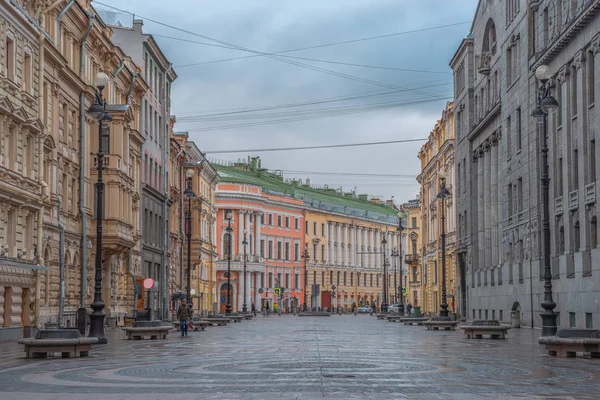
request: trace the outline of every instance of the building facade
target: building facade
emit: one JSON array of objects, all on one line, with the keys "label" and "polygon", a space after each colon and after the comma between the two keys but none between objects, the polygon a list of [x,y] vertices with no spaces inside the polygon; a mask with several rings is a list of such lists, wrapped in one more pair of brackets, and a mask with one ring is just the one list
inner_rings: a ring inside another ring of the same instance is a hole
[{"label": "building facade", "polygon": [[177,77],[169,61],[151,35],[143,33],[143,20],[134,20],[132,28],[113,26],[112,41],[129,55],[135,63],[142,67],[141,75],[149,87],[142,101],[139,117],[140,130],[145,139],[142,151],[142,180],[141,205],[143,212],[142,223],[144,227],[142,234],[142,271],[139,279],[152,278],[156,283],[154,287],[148,291],[149,296],[147,305],[155,312],[154,318],[166,318],[169,314],[169,273],[168,268],[170,264],[168,211],[171,199],[169,195],[170,109],[170,99],[171,85]]},{"label": "building facade", "polygon": [[[444,218],[445,244],[445,271],[447,302],[449,312],[456,312],[455,300],[456,292],[456,264],[454,255],[456,242],[455,226],[454,175],[454,117],[455,109],[453,103],[448,103],[446,107],[431,133],[427,142],[422,147],[419,153],[419,158],[421,162],[421,172],[417,179],[421,185],[422,257],[422,311],[435,314],[439,314],[442,297],[442,246],[441,242],[442,224],[442,215]],[[445,175],[445,185],[452,195],[443,202],[438,197],[442,184],[442,170]]]},{"label": "building facade", "polygon": [[[215,203],[215,194],[219,179],[216,171],[193,142],[188,141],[186,145],[187,149],[187,156],[184,166],[185,175],[196,197],[191,199],[191,203],[186,201],[186,207],[192,206],[191,216],[192,226],[191,244],[192,248],[191,255],[192,262],[191,285],[196,293],[191,296],[195,310],[207,313],[215,310],[217,303],[216,267],[217,257],[216,225],[217,219],[217,211]],[[187,256],[187,245],[183,253]]]},{"label": "building facade", "polygon": [[[465,308],[469,318],[495,318],[507,322],[511,317],[514,325],[541,326],[540,310],[543,299],[544,251],[550,251],[553,289],[559,327],[594,327],[600,317],[596,307],[597,293],[593,266],[598,263],[596,182],[598,168],[595,135],[598,130],[594,101],[599,95],[600,1],[578,0],[561,2],[541,0],[497,2],[480,1],[469,36],[461,45],[451,61],[455,77],[455,106],[463,114],[455,119],[457,140],[456,160],[461,190],[457,191],[457,216],[459,220],[459,271],[465,271],[459,284],[466,300]],[[539,85],[534,73],[539,65],[547,65],[552,75],[551,90],[560,105],[557,111],[548,117],[547,131],[549,144],[550,188],[550,249],[542,249],[540,136],[543,126],[531,117]]]},{"label": "building facade", "polygon": [[17,338],[21,336],[23,326],[30,326],[39,323],[39,305],[38,299],[40,277],[45,271],[42,248],[44,235],[42,223],[45,204],[48,199],[43,173],[43,147],[47,132],[40,120],[40,92],[43,67],[40,63],[40,29],[29,23],[28,16],[34,14],[33,6],[29,5],[24,12],[7,3],[0,5],[0,46],[2,50],[0,64],[0,162],[0,340]]},{"label": "building facade", "polygon": [[422,277],[421,254],[421,227],[423,222],[421,216],[421,206],[420,195],[416,199],[410,200],[399,207],[404,214],[405,227],[402,242],[402,254],[399,256],[404,257],[403,281],[403,287],[407,289],[404,298],[404,304],[410,304],[414,307],[421,307],[422,299],[422,288],[421,283]]}]

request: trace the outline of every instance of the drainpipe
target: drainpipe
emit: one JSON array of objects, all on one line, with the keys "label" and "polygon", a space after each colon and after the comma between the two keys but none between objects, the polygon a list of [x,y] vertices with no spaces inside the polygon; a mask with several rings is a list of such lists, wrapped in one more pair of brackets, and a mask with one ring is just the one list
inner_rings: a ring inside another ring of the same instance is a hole
[{"label": "drainpipe", "polygon": [[121,60],[120,65],[117,70],[113,73],[113,78],[117,77],[120,72],[124,69],[125,65],[125,63],[126,57]]},{"label": "drainpipe", "polygon": [[[180,274],[181,290],[183,293],[184,275],[184,254],[185,240],[180,240],[180,254],[181,252],[180,261]],[[184,202],[184,197],[182,191],[180,198],[180,237],[181,239],[183,234],[185,225]],[[185,183],[184,174],[184,162],[182,162],[180,169],[180,188],[183,188]]]},{"label": "drainpipe", "polygon": [[127,105],[130,105],[131,103],[131,96],[135,86],[135,84],[139,75],[138,73],[134,73],[132,79],[132,81],[131,85],[127,94]]},{"label": "drainpipe", "polygon": [[[74,4],[76,0],[70,0],[69,2],[62,11],[58,14],[57,19],[58,24],[57,31],[57,37],[56,46],[60,48],[61,42],[61,20],[62,18],[69,10]],[[51,6],[46,9],[48,10],[52,8],[54,7],[52,6]],[[90,17],[90,15],[87,16]],[[88,36],[83,36],[86,37]]]},{"label": "drainpipe", "polygon": [[[82,224],[82,233],[81,248],[82,246],[81,273],[80,309],[85,309],[86,306],[87,288],[87,215],[85,209],[85,173],[86,169],[85,146],[85,91],[80,92],[80,158],[79,162],[80,168],[79,191],[79,205]],[[86,47],[87,39],[93,25],[94,14],[86,13],[89,19],[87,28],[81,40],[81,47],[80,78],[84,80]],[[73,1],[66,7],[69,7]]]},{"label": "drainpipe", "polygon": [[58,196],[58,206],[57,223],[60,230],[59,259],[60,268],[59,271],[59,299],[58,322],[58,326],[62,329],[62,322],[64,313],[65,301],[65,274],[64,251],[64,245],[65,229],[64,225],[60,222],[61,208],[61,196]]}]

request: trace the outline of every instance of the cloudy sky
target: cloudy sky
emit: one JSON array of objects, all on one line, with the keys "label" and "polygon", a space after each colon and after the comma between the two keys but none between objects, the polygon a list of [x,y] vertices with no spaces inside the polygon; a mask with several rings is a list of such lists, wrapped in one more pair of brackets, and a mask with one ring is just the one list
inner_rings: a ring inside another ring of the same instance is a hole
[{"label": "cloudy sky", "polygon": [[[417,154],[422,142],[359,147],[292,151],[237,153],[209,153],[215,151],[327,145],[427,138],[452,92],[452,77],[448,62],[470,27],[477,0],[211,0],[102,0],[93,2],[98,9],[108,9],[102,3],[133,13],[139,18],[145,18],[144,32],[153,34],[175,67],[179,77],[173,86],[172,111],[178,118],[177,131],[190,131],[190,136],[209,157],[232,161],[250,156],[261,156],[263,167],[283,171],[286,177],[309,179],[311,183],[350,190],[402,201],[415,197],[419,189],[415,178],[421,169]],[[281,51],[316,46],[320,47],[271,55]],[[251,55],[255,57],[215,62]],[[327,46],[322,45],[348,41],[354,42]],[[383,35],[388,37],[356,41]]]}]

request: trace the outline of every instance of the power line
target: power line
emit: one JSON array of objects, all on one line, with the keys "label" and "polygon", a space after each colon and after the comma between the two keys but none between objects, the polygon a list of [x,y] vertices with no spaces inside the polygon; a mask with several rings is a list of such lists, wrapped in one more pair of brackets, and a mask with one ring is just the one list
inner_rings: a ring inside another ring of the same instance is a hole
[{"label": "power line", "polygon": [[389,174],[367,173],[360,173],[338,172],[314,171],[292,170],[287,170],[279,169],[283,172],[295,175],[298,174],[324,175],[336,175],[347,176],[378,177],[403,178],[411,178],[416,179],[416,175],[404,174]]},{"label": "power line", "polygon": [[441,101],[447,101],[453,99],[449,94],[447,96],[419,101],[415,101],[399,102],[395,104],[373,107],[366,109],[347,111],[339,111],[326,114],[298,117],[268,121],[252,122],[236,124],[216,126],[188,129],[188,132],[201,132],[232,129],[237,128],[250,127],[257,126],[275,124],[325,118],[336,116],[347,115],[359,113],[369,112],[411,105]]},{"label": "power line", "polygon": [[[282,53],[290,52],[295,50],[287,50],[285,51],[280,51],[269,53],[270,54],[276,54],[283,57],[332,64],[378,69],[389,70],[418,73],[451,75],[451,72],[435,71],[402,68],[385,66],[379,66],[345,62],[302,57],[297,56],[283,55]],[[204,42],[157,34],[153,34],[154,37],[158,37],[166,39],[215,47],[230,49],[236,49],[235,47],[220,45]],[[203,65],[219,61],[210,61],[209,62],[205,62],[177,65],[173,67],[177,68],[183,68]],[[256,56],[247,56],[250,57],[258,57]],[[248,57],[240,57],[244,59]]]},{"label": "power line", "polygon": [[[285,108],[291,108],[300,107],[308,105],[322,104],[330,101],[313,102],[299,103],[295,105],[285,105],[269,107],[226,112],[207,114],[191,115],[178,118],[178,122],[199,121],[205,120],[212,121],[221,119],[225,119],[229,120],[239,118],[251,119],[254,118],[268,118],[277,116],[281,116],[293,114],[304,114],[314,112],[324,112],[331,110],[350,109],[364,107],[372,105],[379,105],[397,103],[399,100],[375,103],[360,104],[337,107],[321,108],[304,110],[300,110],[284,112],[276,112],[265,114],[250,114],[259,111],[270,111]],[[428,88],[445,86],[453,83],[451,81],[446,83],[419,87],[422,88]],[[358,99],[372,96],[356,96],[345,99]],[[396,93],[406,92],[402,90],[387,93]],[[421,98],[416,100],[423,100]]]},{"label": "power line", "polygon": [[[345,44],[379,39],[410,34],[451,27],[472,23],[472,21],[466,21],[451,24],[443,25],[400,32],[389,34],[375,36],[356,39],[311,46],[304,47],[284,50],[271,53],[272,54],[280,54],[305,50],[319,48],[334,46]],[[180,67],[186,67],[190,66],[217,63],[234,60],[258,57],[259,55],[250,55],[248,56],[244,56],[225,59],[215,60],[197,63],[177,66]]]},{"label": "power line", "polygon": [[345,144],[329,145],[290,147],[260,149],[252,149],[222,150],[206,151],[203,153],[212,154],[235,153],[248,153],[261,152],[284,151],[307,150],[334,148],[357,147],[379,145],[418,142],[428,141],[427,137],[422,139],[407,139],[391,141],[373,142],[369,142]]},{"label": "power line", "polygon": [[[405,88],[394,85],[384,83],[334,71],[289,60],[277,56],[272,53],[262,52],[254,50],[217,39],[168,24],[146,17],[140,15],[136,15],[140,18],[172,29],[215,42],[223,45],[233,47],[234,49],[241,50],[282,62],[304,68],[355,81],[388,88],[399,89],[405,89]],[[125,13],[135,15],[132,12],[114,7],[97,1],[97,4]],[[436,95],[426,92],[417,92],[428,96],[433,97]]]}]

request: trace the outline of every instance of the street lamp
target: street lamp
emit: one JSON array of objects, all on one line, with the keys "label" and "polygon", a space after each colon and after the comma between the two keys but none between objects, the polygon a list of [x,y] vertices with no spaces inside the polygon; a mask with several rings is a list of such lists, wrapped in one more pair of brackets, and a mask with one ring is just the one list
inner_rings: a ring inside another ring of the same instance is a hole
[{"label": "street lamp", "polygon": [[387,297],[387,267],[386,246],[387,242],[386,238],[387,232],[384,232],[382,241],[381,241],[383,249],[383,265],[384,269],[383,284],[383,297],[381,307],[381,312],[386,314],[388,310]]},{"label": "street lamp", "polygon": [[183,193],[184,197],[188,199],[188,209],[186,215],[186,232],[188,248],[187,257],[187,262],[188,266],[187,271],[187,296],[188,304],[191,304],[191,242],[192,228],[191,230],[192,217],[191,200],[197,196],[192,189],[192,183],[191,179],[194,175],[194,171],[190,169],[186,173],[188,180],[187,186]]},{"label": "street lamp", "polygon": [[441,240],[442,262],[442,297],[440,307],[440,317],[448,318],[448,309],[446,289],[445,246],[446,233],[445,232],[445,209],[446,199],[451,195],[445,184],[446,180],[446,174],[444,170],[439,171],[440,185],[440,191],[436,197],[441,200]]},{"label": "street lamp", "polygon": [[109,79],[105,73],[101,72],[96,74],[94,82],[96,87],[95,102],[87,109],[88,116],[98,121],[97,179],[96,188],[96,244],[95,267],[95,283],[94,300],[91,306],[93,311],[90,316],[90,326],[89,337],[97,337],[99,344],[107,344],[107,338],[105,337],[104,324],[105,315],[104,310],[105,305],[102,299],[102,233],[103,229],[102,225],[104,206],[104,183],[102,179],[104,150],[103,147],[103,128],[108,126],[112,119],[106,110],[106,102],[102,96],[103,89],[108,85]]},{"label": "street lamp", "polygon": [[402,222],[402,214],[398,212],[399,224],[397,230],[399,233],[399,247],[398,254],[400,273],[400,286],[399,293],[400,297],[399,308],[399,314],[404,314],[403,288],[404,288],[403,280],[402,251],[402,237],[404,230]]},{"label": "street lamp", "polygon": [[247,306],[246,297],[247,293],[246,280],[247,256],[247,254],[246,247],[248,243],[246,239],[247,235],[247,230],[243,230],[243,241],[242,243],[244,247],[243,270],[244,287],[243,296],[244,296],[242,312],[247,314]]},{"label": "street lamp", "polygon": [[301,256],[304,260],[305,275],[304,278],[304,303],[303,308],[305,312],[307,309],[307,292],[308,272],[308,268],[307,270],[309,259],[310,259],[308,249],[308,244],[306,244],[305,247],[303,254]]},{"label": "street lamp", "polygon": [[541,136],[542,170],[541,180],[542,192],[543,213],[542,228],[544,255],[544,301],[540,304],[544,310],[541,314],[542,322],[542,336],[554,336],[557,331],[557,314],[553,311],[557,304],[553,301],[552,290],[552,277],[550,253],[549,198],[549,174],[548,155],[547,132],[547,115],[553,113],[559,106],[559,102],[551,95],[551,90],[554,86],[553,82],[550,80],[551,76],[548,65],[541,65],[536,70],[535,74],[541,85],[538,89],[536,107],[532,112],[532,116],[542,123]]},{"label": "street lamp", "polygon": [[398,263],[396,260],[398,256],[398,254],[395,249],[392,249],[390,256],[391,258],[394,270],[394,284],[395,288],[394,293],[394,300],[393,302],[394,304],[398,302],[398,293],[397,272],[397,267]]},{"label": "street lamp", "polygon": [[226,229],[229,238],[228,249],[228,254],[227,259],[228,263],[227,276],[227,285],[228,283],[227,290],[226,311],[226,315],[230,315],[232,310],[231,309],[231,286],[230,282],[231,270],[231,263],[232,241],[232,233],[233,229],[231,227],[231,222],[233,215],[230,211],[225,215],[228,221],[228,225]]}]

